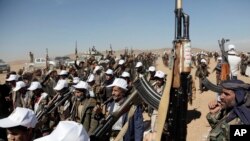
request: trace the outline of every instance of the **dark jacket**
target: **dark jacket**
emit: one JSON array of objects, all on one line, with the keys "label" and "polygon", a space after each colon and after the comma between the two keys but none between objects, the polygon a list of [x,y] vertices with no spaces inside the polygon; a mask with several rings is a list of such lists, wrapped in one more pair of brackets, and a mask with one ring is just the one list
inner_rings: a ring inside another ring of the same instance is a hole
[{"label": "dark jacket", "polygon": [[[143,118],[142,114],[143,112],[142,107],[143,106],[140,105],[136,106],[136,108],[135,112],[133,116],[129,122],[128,130],[127,131],[123,138],[123,141],[142,141],[143,139],[143,134],[144,130],[143,125]],[[125,112],[122,116],[123,125],[127,122],[128,118],[128,111],[126,114]],[[114,100],[111,104],[110,102],[110,111],[113,111],[115,103]]]}]

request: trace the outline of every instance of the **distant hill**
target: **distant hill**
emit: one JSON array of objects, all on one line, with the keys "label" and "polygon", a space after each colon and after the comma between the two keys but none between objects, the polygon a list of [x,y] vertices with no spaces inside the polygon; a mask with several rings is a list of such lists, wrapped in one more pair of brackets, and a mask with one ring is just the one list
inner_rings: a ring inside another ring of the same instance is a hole
[{"label": "distant hill", "polygon": [[[133,51],[136,55],[143,52],[150,52],[155,53],[160,55],[165,51],[169,52],[171,49],[172,48],[159,48],[157,49],[143,49],[145,50],[137,49],[133,49]],[[117,56],[119,56],[119,55],[124,53],[125,51],[125,49],[120,49],[122,50],[114,50],[114,54]],[[206,52],[207,50],[196,48],[191,48],[192,52],[196,53],[197,52],[205,51]],[[64,56],[70,56],[68,57],[73,58],[76,56],[73,54],[69,54]],[[99,51],[102,53],[105,55],[106,55],[106,51]],[[79,52],[78,55],[82,55],[83,53],[84,52]],[[129,54],[131,50],[129,48]]]},{"label": "distant hill", "polygon": [[[164,51],[170,52],[171,48],[159,48],[157,49],[143,49],[145,50],[137,49],[133,49],[133,51],[136,55],[143,52],[150,52],[155,53],[161,55],[162,55]],[[18,63],[20,64],[24,64],[24,63],[29,61],[30,60],[25,60],[21,59],[23,60],[19,59],[21,60],[14,60],[7,63],[14,64]],[[115,55],[118,56],[121,54],[123,54],[125,51],[125,49],[120,49],[122,50],[114,50]],[[206,51],[207,50],[196,48],[191,48],[194,53],[202,51]],[[75,58],[75,54],[67,54],[62,56],[67,56],[73,59]],[[79,52],[78,54],[79,56],[84,54],[84,52]],[[106,51],[99,51],[102,53],[105,55],[106,55]],[[54,58],[56,56],[50,56],[50,58]],[[130,50],[129,48],[129,52],[130,54]]]}]

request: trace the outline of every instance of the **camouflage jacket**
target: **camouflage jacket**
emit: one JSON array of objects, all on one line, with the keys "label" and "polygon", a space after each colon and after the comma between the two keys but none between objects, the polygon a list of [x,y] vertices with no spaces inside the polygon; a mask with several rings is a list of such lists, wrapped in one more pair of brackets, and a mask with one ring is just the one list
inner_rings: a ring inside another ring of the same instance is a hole
[{"label": "camouflage jacket", "polygon": [[230,125],[235,125],[242,124],[239,118],[236,118],[229,122],[226,121],[227,118],[229,114],[224,111],[219,111],[219,112],[213,115],[210,113],[207,114],[207,119],[212,129],[211,130],[208,136],[208,141],[229,141],[230,139]]}]

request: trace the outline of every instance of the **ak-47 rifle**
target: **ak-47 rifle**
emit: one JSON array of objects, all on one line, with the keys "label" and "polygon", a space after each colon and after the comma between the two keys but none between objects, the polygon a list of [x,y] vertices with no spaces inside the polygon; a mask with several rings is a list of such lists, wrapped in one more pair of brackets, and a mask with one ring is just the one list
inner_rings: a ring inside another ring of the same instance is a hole
[{"label": "ak-47 rifle", "polygon": [[[58,109],[58,106],[60,106],[67,100],[72,96],[72,90],[70,90],[65,93],[60,95],[60,94],[55,95],[53,99],[43,108],[43,111],[42,109],[39,113],[38,112],[36,116],[38,121],[40,121],[44,115],[52,113],[57,107]],[[59,96],[61,97],[58,97]]]},{"label": "ak-47 rifle", "polygon": [[226,42],[231,41],[228,39],[221,38],[223,39],[219,40],[218,39],[218,43],[221,51],[222,57],[221,72],[221,78],[222,82],[224,80],[228,80],[229,78],[230,71],[229,67],[228,58],[228,54],[225,50],[225,46],[224,46]]},{"label": "ak-47 rifle", "polygon": [[[158,112],[158,117],[156,125],[156,129],[157,133],[156,137],[156,141],[161,141],[162,137],[163,136],[168,140],[173,141],[186,141],[187,127],[186,119],[187,115],[187,110],[188,96],[187,92],[188,90],[187,86],[188,76],[191,71],[191,46],[189,36],[189,16],[183,12],[182,7],[182,0],[176,0],[175,19],[175,38],[173,42],[174,57],[174,61],[171,67],[171,72],[168,76],[166,85],[159,105]],[[163,128],[166,129],[164,136],[163,133]],[[166,121],[167,126],[163,127]]]},{"label": "ak-47 rifle", "polygon": [[[229,75],[230,73],[230,69],[229,69],[230,67],[228,61],[228,54],[225,50],[225,43],[231,40],[222,38],[221,40],[218,40],[218,42],[221,52],[222,56],[221,71],[221,81],[226,80],[227,80],[231,77]],[[205,77],[203,79],[202,77],[202,82],[204,86],[208,89],[218,93],[221,93],[222,92],[222,88],[219,84],[218,86],[212,83]]]}]

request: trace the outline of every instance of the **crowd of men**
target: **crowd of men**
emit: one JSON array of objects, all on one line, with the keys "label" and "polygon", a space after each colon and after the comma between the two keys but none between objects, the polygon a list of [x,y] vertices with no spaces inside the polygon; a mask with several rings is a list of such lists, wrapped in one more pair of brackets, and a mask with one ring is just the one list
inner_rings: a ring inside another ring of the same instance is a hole
[{"label": "crowd of men", "polygon": [[[79,122],[84,128],[84,136],[91,136],[97,128],[108,115],[118,110],[125,100],[134,90],[133,85],[133,81],[139,77],[150,77],[150,82],[159,77],[164,81],[165,74],[160,71],[161,75],[153,75],[157,70],[147,69],[152,67],[153,63],[157,57],[151,53],[142,53],[137,56],[125,54],[121,55],[119,59],[114,58],[113,54],[109,54],[100,60],[96,60],[93,56],[84,61],[77,63],[77,57],[74,65],[69,68],[62,66],[60,70],[43,70],[39,69],[32,72],[18,71],[20,72],[10,72],[6,77],[6,83],[1,86],[1,100],[0,127],[8,129],[6,134],[4,130],[1,131],[1,138],[10,140],[17,139],[22,135],[23,140],[27,141],[48,135],[61,133],[57,129],[63,132],[70,132],[59,128],[61,124],[65,126],[71,122],[63,124],[62,121],[74,121],[71,126],[76,126]],[[146,106],[141,103],[136,108],[134,115],[135,122],[129,124],[130,128],[124,136],[123,140],[142,140],[144,130],[142,113]],[[124,113],[122,117],[114,124],[108,136],[110,139],[115,138],[127,120],[128,113]],[[22,129],[28,129],[30,132],[25,135]],[[63,140],[69,139],[65,136]],[[11,122],[16,123],[11,125]]]},{"label": "crowd of men", "polygon": [[[114,55],[110,54],[100,60],[96,60],[93,56],[84,61],[77,63],[77,57],[74,65],[69,68],[62,66],[60,70],[43,70],[39,69],[32,72],[18,71],[20,72],[10,72],[6,77],[6,83],[1,85],[0,94],[0,127],[8,130],[1,129],[0,134],[0,140],[37,141],[67,141],[72,140],[87,141],[94,133],[100,124],[103,124],[105,118],[118,110],[135,89],[133,85],[134,80],[141,77],[145,77],[157,93],[162,94],[166,80],[166,75],[162,70],[157,70],[154,63],[157,58],[153,53],[143,53],[136,56],[133,54],[123,54],[117,60]],[[222,59],[218,54],[214,56],[215,60],[219,62],[214,70],[216,72],[217,84],[223,87],[222,91],[218,92],[218,99],[209,103],[210,112],[207,117],[212,129],[210,133],[209,140],[228,140],[228,135],[229,125],[234,124],[250,124],[249,99],[249,94],[250,86],[242,81],[236,79],[238,74],[246,75],[246,67],[250,62],[246,55],[238,55],[234,45],[229,45],[228,58],[230,66],[230,80],[226,81],[220,81],[220,64]],[[156,133],[156,123],[158,111],[145,103],[140,99],[137,100],[142,102],[133,107],[134,109],[132,116],[129,112],[124,112],[106,135],[109,140],[140,141],[153,139],[152,133]],[[208,70],[209,59],[213,56],[202,52],[196,55],[192,58],[193,66],[197,68],[194,78],[199,77],[199,89],[201,93],[207,90],[202,81],[202,77],[208,77],[210,73]],[[143,112],[147,112],[151,120],[148,129],[144,125]],[[128,127],[123,136],[117,139],[123,128],[128,121]],[[190,98],[195,99],[195,86],[193,81],[193,94]],[[144,131],[149,131],[148,135],[144,136]],[[219,136],[214,137],[217,132]]]}]

